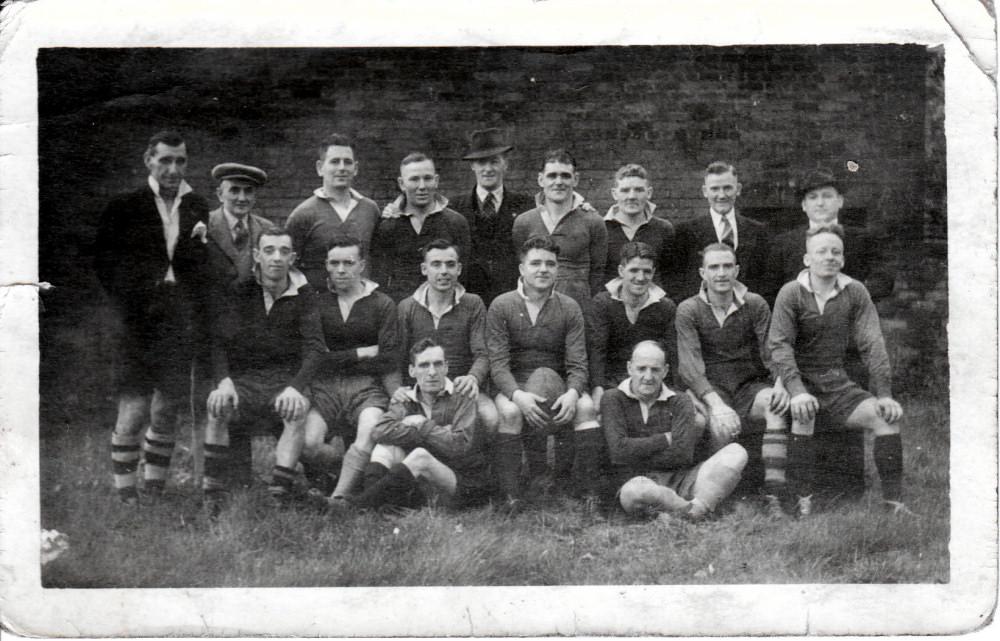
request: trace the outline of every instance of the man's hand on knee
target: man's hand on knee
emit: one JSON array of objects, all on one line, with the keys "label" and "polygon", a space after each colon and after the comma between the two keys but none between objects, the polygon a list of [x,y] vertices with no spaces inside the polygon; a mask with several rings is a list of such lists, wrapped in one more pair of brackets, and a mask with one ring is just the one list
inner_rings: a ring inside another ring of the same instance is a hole
[{"label": "man's hand on knee", "polygon": [[304,417],[309,408],[309,402],[300,392],[293,387],[288,386],[276,397],[274,406],[275,410],[284,421],[297,421]]},{"label": "man's hand on knee", "polygon": [[889,424],[893,424],[902,418],[903,414],[903,409],[901,405],[891,397],[882,397],[877,399],[876,406],[878,415]]},{"label": "man's hand on knee", "polygon": [[734,438],[740,433],[741,427],[740,418],[732,408],[726,404],[716,392],[710,392],[704,396],[708,409],[708,422],[710,431],[716,439],[729,440]]},{"label": "man's hand on knee", "polygon": [[779,376],[776,380],[774,385],[771,389],[771,394],[769,406],[770,411],[777,415],[782,415],[789,408],[790,402],[790,397]]},{"label": "man's hand on knee", "polygon": [[790,406],[792,418],[802,423],[810,423],[814,420],[819,408],[818,400],[812,395],[806,392],[803,392],[791,398]]},{"label": "man's hand on knee", "polygon": [[562,425],[570,423],[573,419],[576,413],[576,405],[580,397],[578,392],[574,389],[570,387],[565,393],[558,397],[552,405],[552,410],[557,412],[552,420],[557,424]]},{"label": "man's hand on knee", "polygon": [[516,390],[511,399],[521,412],[530,425],[538,429],[544,429],[547,425],[548,419],[544,412],[538,407],[537,403],[546,401],[545,397],[522,390]]},{"label": "man's hand on knee", "polygon": [[215,418],[221,417],[227,410],[230,406],[235,411],[238,407],[239,398],[231,378],[225,377],[219,384],[217,388],[210,393],[207,402],[207,408],[210,414]]}]

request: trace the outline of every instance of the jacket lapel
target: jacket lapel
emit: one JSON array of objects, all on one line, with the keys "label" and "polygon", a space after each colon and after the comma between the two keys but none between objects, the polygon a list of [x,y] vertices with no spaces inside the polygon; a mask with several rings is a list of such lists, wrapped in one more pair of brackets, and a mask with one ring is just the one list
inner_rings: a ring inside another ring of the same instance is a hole
[{"label": "jacket lapel", "polygon": [[208,232],[209,236],[220,248],[227,257],[236,265],[239,259],[239,254],[234,244],[221,208],[219,208],[210,212],[209,219],[209,228]]}]

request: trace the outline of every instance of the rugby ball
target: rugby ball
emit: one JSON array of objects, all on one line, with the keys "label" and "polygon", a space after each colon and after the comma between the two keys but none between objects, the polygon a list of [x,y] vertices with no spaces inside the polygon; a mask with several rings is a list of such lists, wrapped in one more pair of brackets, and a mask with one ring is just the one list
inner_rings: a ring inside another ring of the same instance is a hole
[{"label": "rugby ball", "polygon": [[566,390],[566,386],[562,378],[553,369],[542,367],[533,371],[523,385],[525,391],[544,397],[547,401],[538,403],[539,408],[546,413],[550,420],[555,414],[551,406]]}]

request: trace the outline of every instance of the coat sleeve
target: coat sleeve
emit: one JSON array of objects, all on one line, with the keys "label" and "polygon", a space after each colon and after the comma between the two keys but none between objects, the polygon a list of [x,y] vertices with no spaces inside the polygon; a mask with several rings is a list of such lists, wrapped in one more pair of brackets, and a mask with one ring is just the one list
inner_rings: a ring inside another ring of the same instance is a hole
[{"label": "coat sleeve", "polygon": [[852,297],[852,305],[856,310],[852,323],[852,333],[854,342],[869,373],[869,384],[877,397],[891,397],[891,367],[877,311],[867,291],[862,287],[847,286],[849,291]]},{"label": "coat sleeve", "polygon": [[372,437],[376,444],[393,445],[407,449],[411,449],[420,445],[420,436],[418,430],[403,423],[403,419],[410,415],[419,414],[419,411],[411,409],[408,402],[397,402],[393,400],[372,429]]},{"label": "coat sleeve", "polygon": [[606,297],[600,293],[594,300],[587,315],[588,327],[587,333],[589,342],[588,359],[590,374],[590,384],[591,388],[598,386],[607,387],[614,387],[606,379],[606,366],[609,323],[608,316],[609,312]]},{"label": "coat sleeve", "polygon": [[587,393],[588,376],[588,366],[585,324],[582,311],[577,303],[566,296],[565,301],[572,304],[567,305],[567,329],[565,335],[564,362],[567,388],[576,389],[580,395]]},{"label": "coat sleeve", "polygon": [[677,311],[675,319],[679,377],[685,386],[691,389],[698,398],[702,398],[714,389],[707,378],[701,347],[700,336],[697,327],[697,316],[696,301],[689,299],[681,304]]},{"label": "coat sleeve", "polygon": [[628,404],[635,403],[619,390],[613,388],[603,395],[601,402],[601,414],[603,427],[611,461],[615,465],[635,465],[643,462],[653,455],[666,450],[671,446],[664,433],[641,437],[630,437],[627,414]]},{"label": "coat sleeve", "polygon": [[300,318],[300,334],[302,342],[301,349],[302,359],[300,368],[290,384],[298,391],[303,392],[307,389],[320,366],[323,356],[327,351],[318,307],[315,293],[311,291],[303,295],[302,308]]},{"label": "coat sleeve", "polygon": [[758,296],[748,300],[747,304],[751,305],[750,310],[755,334],[758,342],[759,354],[761,361],[770,373],[773,379],[777,379],[780,375],[778,369],[771,356],[771,352],[768,343],[768,334],[771,316],[770,311],[765,300]]},{"label": "coat sleeve", "polygon": [[489,355],[486,344],[486,320],[487,314],[485,305],[478,296],[474,295],[470,321],[469,330],[470,350],[474,359],[468,374],[475,377],[481,389],[488,382],[490,370]]},{"label": "coat sleeve", "polygon": [[590,224],[590,244],[589,248],[590,258],[589,277],[590,295],[593,296],[600,292],[605,282],[604,274],[608,256],[608,242],[606,225],[600,217],[594,214],[593,220]]},{"label": "coat sleeve", "polygon": [[519,389],[516,381],[510,369],[510,356],[509,329],[506,316],[505,302],[502,297],[494,300],[487,313],[486,339],[489,352],[491,376],[494,383],[505,396],[512,398],[515,391]]},{"label": "coat sleeve", "polygon": [[454,404],[454,412],[450,423],[443,424],[436,421],[432,418],[426,420],[418,429],[420,444],[449,457],[465,454],[472,448],[476,425],[476,401],[462,395],[453,395],[447,401]]},{"label": "coat sleeve", "polygon": [[797,312],[796,303],[798,283],[793,281],[786,284],[779,292],[776,299],[768,335],[768,347],[777,373],[791,396],[795,396],[807,392],[796,362],[794,348],[797,337]]},{"label": "coat sleeve", "polygon": [[670,447],[654,455],[649,462],[655,469],[671,469],[688,467],[694,464],[695,448],[702,435],[704,430],[697,427],[693,402],[686,394],[679,394],[669,399],[671,419],[671,440]]}]

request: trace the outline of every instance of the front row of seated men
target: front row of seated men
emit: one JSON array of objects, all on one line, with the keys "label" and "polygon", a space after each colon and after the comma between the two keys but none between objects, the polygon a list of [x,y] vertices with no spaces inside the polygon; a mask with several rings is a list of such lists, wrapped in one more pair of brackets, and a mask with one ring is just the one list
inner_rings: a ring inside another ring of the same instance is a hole
[{"label": "front row of seated men", "polygon": [[[290,236],[278,229],[263,232],[253,253],[258,277],[244,286],[214,322],[213,363],[217,388],[209,395],[204,486],[207,498],[221,495],[231,415],[272,412],[283,421],[270,492],[281,502],[291,495],[298,462],[334,511],[388,504],[414,507],[433,495],[452,506],[478,505],[495,498],[515,510],[548,480],[564,491],[595,501],[615,491],[626,512],[670,512],[696,521],[709,513],[736,488],[749,458],[763,459],[768,510],[811,513],[812,428],[821,413],[835,426],[875,432],[875,459],[887,508],[905,511],[901,495],[902,459],[898,422],[903,410],[891,396],[888,359],[875,308],[863,285],[843,274],[843,231],[834,225],[810,231],[805,246],[804,271],[780,290],[773,316],[762,298],[743,287],[732,247],[712,243],[703,251],[701,292],[676,307],[653,282],[655,255],[642,242],[624,245],[617,278],[600,294],[588,320],[575,300],[555,290],[560,249],[548,236],[532,236],[521,246],[518,288],[495,298],[486,313],[481,299],[458,285],[462,257],[453,242],[435,241],[424,247],[421,271],[426,280],[398,308],[365,277],[365,249],[358,239],[335,239],[327,249],[327,289],[315,293],[295,267]],[[843,357],[852,343],[862,353],[877,399],[846,377]],[[763,443],[748,454],[742,437],[755,430],[764,433]],[[675,392],[669,383],[674,361],[687,394]],[[343,456],[329,442],[334,435],[352,443]],[[554,467],[548,470],[548,436],[553,436]],[[406,370],[414,384],[402,388],[399,373]],[[791,409],[790,439],[784,416]]]}]

